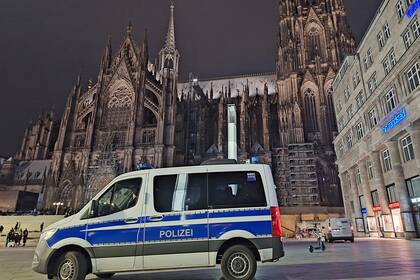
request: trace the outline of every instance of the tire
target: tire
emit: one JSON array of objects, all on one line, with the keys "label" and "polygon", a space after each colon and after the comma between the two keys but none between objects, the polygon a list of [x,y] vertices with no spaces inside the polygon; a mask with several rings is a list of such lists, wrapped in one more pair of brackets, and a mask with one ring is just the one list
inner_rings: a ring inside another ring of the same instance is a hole
[{"label": "tire", "polygon": [[83,254],[77,251],[70,251],[61,255],[56,262],[54,268],[53,279],[58,280],[84,280],[86,276],[88,269],[87,261]]},{"label": "tire", "polygon": [[350,241],[352,243],[354,243],[354,238],[351,238]]},{"label": "tire", "polygon": [[221,264],[221,268],[223,276],[225,280],[249,280],[253,279],[256,273],[257,267],[256,259],[254,255],[251,250],[247,247],[243,245],[236,245],[227,249],[224,253],[222,257]]},{"label": "tire", "polygon": [[105,278],[110,278],[116,274],[114,273],[105,273],[101,274],[95,274],[95,276],[97,276],[98,278],[107,279]]},{"label": "tire", "polygon": [[311,244],[309,247],[309,252],[312,253],[313,253],[314,249],[314,248]]}]

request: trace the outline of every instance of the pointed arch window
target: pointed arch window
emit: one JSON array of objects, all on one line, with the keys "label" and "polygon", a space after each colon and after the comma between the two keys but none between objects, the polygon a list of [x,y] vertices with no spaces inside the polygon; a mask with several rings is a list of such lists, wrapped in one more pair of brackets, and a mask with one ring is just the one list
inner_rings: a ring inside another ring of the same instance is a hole
[{"label": "pointed arch window", "polygon": [[306,130],[309,132],[314,132],[318,131],[317,113],[316,106],[316,98],[315,94],[312,90],[308,89],[309,90],[306,90],[304,94],[305,124]]},{"label": "pointed arch window", "polygon": [[133,102],[133,95],[131,91],[124,85],[119,87],[114,91],[110,94],[107,105],[106,110],[104,122],[104,126],[111,128],[116,128],[127,127],[130,117],[131,110]]}]

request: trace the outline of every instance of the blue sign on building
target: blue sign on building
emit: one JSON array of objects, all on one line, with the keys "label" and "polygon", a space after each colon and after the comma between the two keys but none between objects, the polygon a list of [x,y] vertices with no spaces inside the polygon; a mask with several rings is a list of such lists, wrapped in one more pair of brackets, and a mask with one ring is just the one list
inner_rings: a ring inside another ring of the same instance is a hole
[{"label": "blue sign on building", "polygon": [[362,214],[366,214],[367,212],[366,208],[361,208],[361,212]]},{"label": "blue sign on building", "polygon": [[417,10],[420,6],[420,0],[416,0],[409,8],[407,11],[406,15],[410,18],[415,14]]},{"label": "blue sign on building", "polygon": [[384,133],[388,133],[389,131],[390,130],[395,127],[407,118],[407,114],[404,108],[402,108],[398,113],[394,115],[392,119],[383,127],[383,131]]}]

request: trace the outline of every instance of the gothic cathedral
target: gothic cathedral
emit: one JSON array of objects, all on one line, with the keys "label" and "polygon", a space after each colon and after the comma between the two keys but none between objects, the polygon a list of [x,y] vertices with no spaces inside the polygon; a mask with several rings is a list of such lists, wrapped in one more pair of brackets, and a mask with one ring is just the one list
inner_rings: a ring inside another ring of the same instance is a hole
[{"label": "gothic cathedral", "polygon": [[[43,121],[48,137],[29,139],[26,135],[17,159],[21,161],[46,160],[49,166],[42,188],[44,208],[51,208],[54,201],[63,201],[65,208],[78,209],[118,174],[134,170],[137,162],[148,162],[157,167],[164,167],[199,164],[208,158],[227,158],[227,104],[236,104],[237,111],[238,158],[241,163],[253,158],[271,165],[281,206],[342,206],[341,193],[332,141],[337,132],[332,96],[332,83],[336,72],[345,56],[355,51],[355,42],[346,21],[346,13],[342,0],[279,0],[279,20],[277,66],[275,72],[202,80],[192,77],[186,82],[178,82],[180,54],[175,43],[174,4],[171,4],[169,23],[165,44],[154,63],[149,59],[147,33],[140,47],[135,42],[131,25],[127,27],[126,36],[119,48],[113,51],[110,42],[106,45],[96,83],[91,81],[84,85],[78,79],[67,100],[63,115],[55,134],[50,117]],[[34,131],[41,124],[26,131]]]}]

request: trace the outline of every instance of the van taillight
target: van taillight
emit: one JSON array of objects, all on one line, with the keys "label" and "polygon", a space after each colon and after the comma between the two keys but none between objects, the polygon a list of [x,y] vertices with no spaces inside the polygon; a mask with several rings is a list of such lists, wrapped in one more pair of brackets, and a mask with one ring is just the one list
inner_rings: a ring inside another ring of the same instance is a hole
[{"label": "van taillight", "polygon": [[270,209],[271,213],[272,225],[272,236],[275,237],[281,237],[282,235],[282,230],[280,216],[280,211],[279,207],[271,207]]}]

